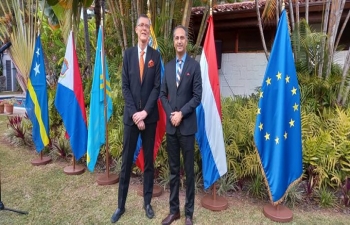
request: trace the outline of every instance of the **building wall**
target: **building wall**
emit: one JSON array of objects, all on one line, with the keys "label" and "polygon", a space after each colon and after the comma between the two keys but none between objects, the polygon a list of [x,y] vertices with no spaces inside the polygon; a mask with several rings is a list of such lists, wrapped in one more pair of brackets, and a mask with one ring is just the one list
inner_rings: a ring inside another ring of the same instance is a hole
[{"label": "building wall", "polygon": [[[233,96],[235,95],[248,96],[255,92],[257,87],[261,86],[263,78],[267,64],[267,60],[264,53],[223,53],[222,56],[222,61],[221,68],[219,71],[220,81],[221,95],[225,97]],[[347,52],[348,51],[342,51],[335,54],[334,62],[342,66],[343,67]]]}]

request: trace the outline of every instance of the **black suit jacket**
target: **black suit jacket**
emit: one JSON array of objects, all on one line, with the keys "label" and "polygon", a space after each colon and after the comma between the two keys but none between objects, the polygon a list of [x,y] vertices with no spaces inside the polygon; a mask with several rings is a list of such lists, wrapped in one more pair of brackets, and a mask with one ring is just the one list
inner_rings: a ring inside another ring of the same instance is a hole
[{"label": "black suit jacket", "polygon": [[122,79],[122,90],[125,102],[123,120],[124,123],[130,126],[134,124],[132,118],[133,114],[139,111],[145,110],[148,114],[144,120],[145,124],[157,122],[159,117],[158,112],[157,100],[159,96],[160,86],[160,53],[148,45],[147,48],[142,83],[140,77],[140,72],[138,54],[138,46],[126,49],[123,60]]},{"label": "black suit jacket", "polygon": [[176,131],[176,127],[173,126],[170,120],[171,113],[175,111],[181,111],[183,115],[182,121],[179,126],[180,132],[183,135],[190,135],[195,134],[197,130],[196,107],[200,104],[202,95],[202,85],[201,72],[199,63],[187,54],[182,70],[180,82],[178,88],[176,85],[176,59],[174,59],[168,63],[165,67],[164,77],[162,82],[160,94],[161,101],[167,116],[166,132],[173,135]]}]

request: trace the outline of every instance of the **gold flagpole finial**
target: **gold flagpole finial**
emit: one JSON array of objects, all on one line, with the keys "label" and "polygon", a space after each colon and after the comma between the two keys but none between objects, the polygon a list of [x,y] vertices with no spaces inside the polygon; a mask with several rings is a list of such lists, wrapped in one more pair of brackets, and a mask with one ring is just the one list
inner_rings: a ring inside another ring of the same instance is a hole
[{"label": "gold flagpole finial", "polygon": [[212,16],[212,0],[210,0],[210,7],[209,5],[210,9],[210,16]]},{"label": "gold flagpole finial", "polygon": [[282,1],[282,12],[285,8],[285,1]]},{"label": "gold flagpole finial", "polygon": [[150,13],[150,0],[147,0],[147,15],[150,19],[151,14]]},{"label": "gold flagpole finial", "polygon": [[104,12],[102,4],[101,6],[101,25],[103,28],[104,17],[104,13],[103,15]]}]

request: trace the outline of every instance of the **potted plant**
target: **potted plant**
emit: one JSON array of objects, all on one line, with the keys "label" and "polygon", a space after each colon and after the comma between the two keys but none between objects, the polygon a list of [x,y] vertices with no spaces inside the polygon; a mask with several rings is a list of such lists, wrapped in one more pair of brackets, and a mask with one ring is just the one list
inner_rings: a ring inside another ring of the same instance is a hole
[{"label": "potted plant", "polygon": [[0,101],[0,112],[1,114],[4,113],[4,102],[2,101]]},{"label": "potted plant", "polygon": [[14,105],[17,100],[15,98],[11,98],[9,99],[5,99],[4,102],[4,111],[8,114],[13,114]]}]

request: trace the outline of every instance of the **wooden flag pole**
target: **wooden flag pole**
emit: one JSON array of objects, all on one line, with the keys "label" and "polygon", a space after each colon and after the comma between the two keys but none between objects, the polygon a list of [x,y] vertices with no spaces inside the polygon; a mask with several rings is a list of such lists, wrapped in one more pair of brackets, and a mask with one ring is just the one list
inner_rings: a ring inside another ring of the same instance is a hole
[{"label": "wooden flag pole", "polygon": [[50,157],[46,156],[44,158],[42,151],[40,153],[40,158],[32,160],[31,163],[34,167],[35,166],[45,165],[51,162],[53,160]]},{"label": "wooden flag pole", "polygon": [[[224,210],[228,208],[228,202],[225,198],[221,196],[217,196],[216,185],[215,181],[214,184],[212,186],[212,195],[208,195],[204,196],[201,200],[201,203],[203,207],[213,211],[219,211]],[[210,7],[210,17],[212,17],[212,1],[210,0]],[[204,54],[203,52],[202,54]]]},{"label": "wooden flag pole", "polygon": [[64,173],[68,175],[79,175],[85,172],[85,168],[83,166],[77,165],[76,166],[76,162],[74,154],[72,155],[73,161],[73,165],[66,166],[64,169]]},{"label": "wooden flag pole", "polygon": [[99,185],[108,185],[117,183],[119,180],[119,176],[115,174],[109,174],[110,170],[109,165],[110,167],[109,158],[109,150],[108,131],[108,127],[107,112],[108,106],[106,92],[106,74],[105,61],[104,40],[104,1],[101,6],[101,16],[102,14],[101,23],[102,40],[101,47],[101,62],[103,78],[103,82],[104,106],[104,119],[105,131],[105,135],[106,141],[105,139],[106,160],[106,170],[104,174],[97,176],[96,180]]},{"label": "wooden flag pole", "polygon": [[[51,162],[52,160],[51,158],[47,156],[48,157],[44,157],[42,151],[43,153],[43,149],[41,152],[40,150],[40,157],[39,159],[35,159],[31,161],[31,164],[35,166],[45,165]],[[38,22],[38,37],[40,34],[40,22]]]},{"label": "wooden flag pole", "polygon": [[[291,210],[285,206],[279,203],[275,205],[274,205],[270,203],[270,204],[265,205],[263,208],[263,213],[265,216],[273,221],[279,222],[283,222],[283,223],[292,221],[293,217],[293,214]],[[282,12],[285,8],[285,4],[283,0],[282,3]]]}]

